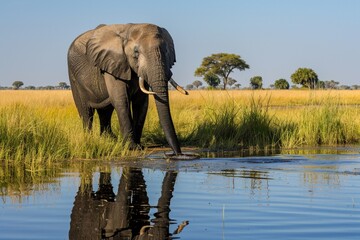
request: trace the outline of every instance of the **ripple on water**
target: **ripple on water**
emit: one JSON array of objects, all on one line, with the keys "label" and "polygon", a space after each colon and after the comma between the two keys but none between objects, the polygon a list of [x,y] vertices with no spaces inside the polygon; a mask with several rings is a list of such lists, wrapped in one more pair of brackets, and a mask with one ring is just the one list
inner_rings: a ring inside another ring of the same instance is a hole
[{"label": "ripple on water", "polygon": [[[154,162],[147,164],[145,169],[136,169],[138,176],[141,171],[143,178],[137,187],[145,190],[151,206],[157,205],[164,188],[164,179],[168,172],[175,173],[176,179],[170,203],[170,233],[174,231],[181,222],[189,220],[189,224],[177,237],[184,239],[342,239],[357,239],[360,235],[360,199],[359,195],[360,179],[360,154],[330,156],[313,154],[308,156],[283,155],[266,157],[227,158],[205,159],[172,163],[166,169],[164,163],[159,170]],[[44,188],[35,187],[21,202],[16,202],[3,191],[0,215],[0,239],[67,239],[75,198],[84,185],[92,187],[94,192],[98,191],[100,179],[106,179],[105,175],[100,175],[99,170],[112,172],[109,182],[116,196],[124,170],[119,163],[104,167],[98,166],[91,174],[65,173]],[[157,207],[150,207],[149,218],[154,220]],[[132,167],[126,167],[128,174]],[[5,183],[10,186],[16,183]],[[129,195],[131,200],[134,195]],[[136,204],[129,207],[134,208]]]}]

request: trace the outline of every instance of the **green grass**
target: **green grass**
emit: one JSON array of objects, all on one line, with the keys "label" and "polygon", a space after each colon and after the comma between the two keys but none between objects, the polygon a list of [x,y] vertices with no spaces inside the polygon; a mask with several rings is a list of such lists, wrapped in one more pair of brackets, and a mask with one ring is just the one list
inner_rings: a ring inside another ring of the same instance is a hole
[{"label": "green grass", "polygon": [[136,153],[129,150],[126,143],[121,140],[117,140],[107,136],[102,136],[96,131],[83,131],[81,122],[74,113],[70,118],[62,114],[63,109],[40,108],[15,103],[0,109],[0,159],[6,159],[15,161],[23,161],[29,164],[39,164],[59,160],[79,158],[82,159],[110,159],[115,157],[132,156]]},{"label": "green grass", "polygon": [[[345,95],[337,98],[322,96],[309,96],[307,101],[295,91],[293,99],[301,98],[301,104],[286,95],[287,104],[280,101],[279,92],[275,92],[275,101],[272,93],[264,95],[255,91],[245,97],[242,91],[228,93],[223,91],[193,91],[189,97],[180,95],[175,92],[171,92],[171,111],[178,135],[182,146],[208,149],[216,151],[225,150],[259,149],[276,148],[297,148],[308,146],[356,144],[360,144],[360,109],[352,104],[356,101],[356,94],[351,95],[351,104],[347,105]],[[117,140],[106,136],[99,136],[99,122],[95,116],[94,130],[90,132],[83,130],[81,122],[71,98],[70,91],[52,92],[47,95],[40,91],[29,93],[25,91],[1,92],[8,95],[7,100],[0,104],[0,158],[17,162],[26,162],[28,170],[34,169],[38,166],[59,160],[70,159],[110,159],[124,157],[144,156],[145,151],[131,151],[121,139]],[[146,145],[151,144],[167,144],[159,123],[155,107],[151,97],[149,112],[145,124],[142,142]],[[114,113],[113,125],[115,133],[119,133],[119,124]],[[9,100],[13,94],[25,94],[13,100]]]},{"label": "green grass", "polygon": [[354,144],[358,144],[360,135],[359,126],[355,121],[347,121],[347,117],[351,116],[351,114],[356,114],[356,110],[350,110],[339,104],[324,104],[320,106],[309,106],[300,112],[298,120],[289,123],[283,124],[284,126],[281,137],[283,147],[315,146],[324,145],[328,145],[332,146],[337,145]]},{"label": "green grass", "polygon": [[246,148],[264,149],[273,148],[295,148],[307,146],[318,146],[322,145],[331,146],[350,144],[359,144],[360,136],[360,128],[358,119],[359,115],[359,109],[342,104],[339,100],[326,98],[314,100],[310,97],[307,104],[295,111],[291,106],[282,108],[282,114],[278,116],[278,111],[271,111],[271,96],[256,97],[252,96],[248,100],[248,104],[238,103],[232,98],[219,104],[207,106],[202,118],[191,132],[185,142],[196,147],[207,148],[213,150],[238,150]]},{"label": "green grass", "polygon": [[40,115],[29,112],[26,106],[19,104],[14,104],[1,110],[0,115],[0,158],[11,159],[18,161],[25,161],[25,162],[34,160],[39,161],[50,160],[58,158],[64,158],[69,157],[68,151],[69,147],[65,137],[58,125],[55,121],[45,121]]},{"label": "green grass", "polygon": [[276,137],[277,129],[273,122],[273,118],[268,112],[268,108],[263,105],[263,99],[251,99],[249,106],[240,106],[235,102],[230,99],[227,103],[216,107],[212,106],[207,106],[204,114],[204,118],[194,128],[189,135],[187,142],[192,145],[213,150],[229,150],[252,147],[263,148],[276,145]]}]

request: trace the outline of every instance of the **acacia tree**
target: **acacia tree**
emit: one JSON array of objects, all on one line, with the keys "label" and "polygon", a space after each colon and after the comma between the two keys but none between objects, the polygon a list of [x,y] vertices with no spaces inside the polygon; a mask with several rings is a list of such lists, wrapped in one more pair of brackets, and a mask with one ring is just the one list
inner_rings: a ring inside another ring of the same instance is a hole
[{"label": "acacia tree", "polygon": [[69,87],[69,85],[65,82],[60,82],[59,84],[59,88],[62,89],[68,89]]},{"label": "acacia tree", "polygon": [[289,89],[290,86],[287,80],[283,79],[279,79],[275,81],[274,86],[277,89]]},{"label": "acacia tree", "polygon": [[308,87],[310,89],[315,89],[316,85],[317,87],[318,77],[317,75],[312,69],[308,68],[298,68],[291,76],[291,78],[292,82],[296,84],[300,84],[304,86],[304,87]]},{"label": "acacia tree", "polygon": [[210,87],[215,88],[220,84],[220,80],[218,76],[210,72],[210,73],[205,74],[204,76],[204,80]]},{"label": "acacia tree", "polygon": [[191,84],[194,86],[198,89],[201,85],[202,87],[202,82],[198,80],[196,80]]},{"label": "acacia tree", "polygon": [[231,87],[233,85],[238,81],[234,79],[230,77],[229,76],[227,84]]},{"label": "acacia tree", "polygon": [[250,81],[250,85],[252,89],[261,89],[262,87],[262,83],[263,81],[261,76],[255,76],[251,78]]},{"label": "acacia tree", "polygon": [[[223,89],[226,89],[227,83],[228,85],[229,76],[236,68],[240,71],[250,68],[248,64],[238,55],[234,54],[222,53],[218,53],[204,58],[200,67],[195,70],[195,76],[205,76],[209,74],[215,74],[218,78],[223,80]],[[204,79],[206,82],[205,78]]]},{"label": "acacia tree", "polygon": [[13,87],[13,89],[17,90],[22,86],[25,84],[21,81],[14,81],[12,85]]}]

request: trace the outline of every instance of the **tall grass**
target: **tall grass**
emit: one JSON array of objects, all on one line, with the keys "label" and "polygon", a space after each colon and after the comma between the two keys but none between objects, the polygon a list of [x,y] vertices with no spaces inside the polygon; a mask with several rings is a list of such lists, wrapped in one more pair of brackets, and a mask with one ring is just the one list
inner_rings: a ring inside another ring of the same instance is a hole
[{"label": "tall grass", "polygon": [[341,121],[340,105],[325,105],[322,107],[310,107],[305,111],[302,114],[300,121],[298,125],[298,134],[300,139],[302,139],[305,145],[317,145],[324,144],[328,145],[345,144],[346,142],[346,138],[344,129],[344,125]]},{"label": "tall grass", "polygon": [[281,146],[289,148],[303,146],[312,146],[327,145],[331,146],[349,144],[359,144],[360,140],[360,123],[358,119],[360,112],[358,107],[349,107],[342,103],[340,103],[340,99],[325,97],[315,105],[311,98],[308,104],[294,114],[293,117],[283,121],[282,126],[280,139],[282,143]]},{"label": "tall grass", "polygon": [[258,98],[257,100],[251,97],[249,105],[242,106],[237,103],[230,97],[226,103],[227,104],[222,103],[218,106],[210,105],[205,108],[204,116],[194,128],[192,132],[190,133],[188,141],[190,144],[197,145],[204,148],[228,150],[251,147],[262,148],[274,146],[277,144],[277,129],[273,122],[273,118],[268,112],[268,106],[266,104],[265,99]]},{"label": "tall grass", "polygon": [[[129,150],[127,143],[120,138],[119,140],[106,136],[100,136],[99,131],[85,131],[83,130],[81,121],[72,102],[56,102],[50,103],[45,99],[50,99],[55,100],[50,96],[45,96],[37,100],[27,101],[27,104],[21,100],[0,107],[0,159],[7,159],[15,161],[22,161],[28,163],[27,167],[31,170],[34,166],[39,167],[39,163],[44,164],[57,160],[80,158],[83,159],[110,159],[116,157],[140,155],[138,153]],[[94,128],[98,128],[98,121],[95,121]],[[41,92],[29,94],[41,94]],[[26,95],[28,93],[22,92]]]},{"label": "tall grass", "polygon": [[[306,145],[310,146],[348,144],[360,144],[360,108],[355,104],[360,104],[360,91],[204,91],[191,91],[189,96],[183,96],[176,92],[171,92],[170,97],[172,115],[182,147],[187,146],[217,150],[238,150],[246,148],[262,149],[267,148],[292,148]],[[0,91],[0,159],[28,162],[30,167],[48,163],[60,159],[109,159],[127,156],[142,156],[145,152],[131,151],[121,139],[117,140],[107,136],[99,136],[99,122],[95,116],[94,131],[89,132],[82,129],[82,125],[69,91]],[[144,130],[142,142],[146,145],[151,144],[167,144],[160,125],[152,96]],[[113,125],[115,133],[119,133],[119,124],[114,113]]]},{"label": "tall grass", "polygon": [[45,160],[50,160],[58,158],[66,158],[70,156],[68,151],[69,147],[69,143],[66,138],[59,125],[56,121],[45,121],[42,116],[33,112],[29,112],[29,108],[21,104],[14,104],[2,109],[0,113],[0,158],[20,160],[27,162],[35,159],[41,162]]},{"label": "tall grass", "polygon": [[[214,93],[217,100],[214,104],[214,95],[210,98],[205,97],[203,100],[206,111],[197,123],[190,135],[190,144],[197,144],[201,147],[213,149],[233,149],[254,148],[258,149],[271,148],[290,148],[306,146],[359,144],[360,138],[360,108],[355,103],[360,103],[359,91],[286,91],[282,91],[284,98],[281,102],[278,91],[234,91],[223,93]],[[246,96],[238,96],[244,92]]]}]

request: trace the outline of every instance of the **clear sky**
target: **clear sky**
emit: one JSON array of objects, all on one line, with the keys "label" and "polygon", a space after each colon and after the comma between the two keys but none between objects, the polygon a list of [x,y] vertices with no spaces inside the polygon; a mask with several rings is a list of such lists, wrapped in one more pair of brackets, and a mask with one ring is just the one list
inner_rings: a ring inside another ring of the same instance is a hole
[{"label": "clear sky", "polygon": [[102,23],[108,24],[119,23],[153,23],[166,28],[172,36],[175,44],[177,61],[173,69],[174,77],[182,86],[202,79],[194,76],[195,69],[200,65],[203,58],[212,54],[222,52],[238,54],[250,65],[250,69],[241,72],[237,71],[231,75],[244,87],[249,85],[249,78],[259,75],[263,77],[264,86],[268,86],[281,77],[290,81],[290,76],[299,67],[312,68],[318,75],[320,80],[334,80],[346,85],[360,84],[360,0],[198,0],[126,0],[63,0],[59,1],[43,0],[1,0],[0,9],[0,86],[11,86],[15,80],[23,81],[25,86],[32,85],[36,86],[55,85],[63,81],[68,82],[66,57],[68,47],[75,37],[85,31],[93,28]]}]

